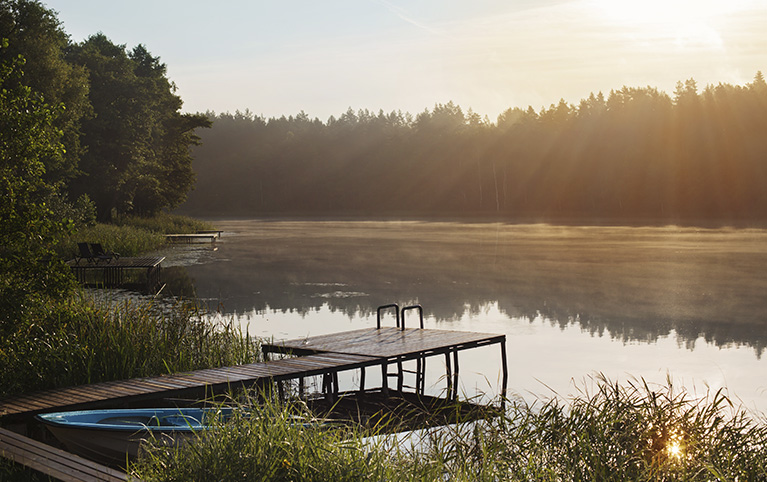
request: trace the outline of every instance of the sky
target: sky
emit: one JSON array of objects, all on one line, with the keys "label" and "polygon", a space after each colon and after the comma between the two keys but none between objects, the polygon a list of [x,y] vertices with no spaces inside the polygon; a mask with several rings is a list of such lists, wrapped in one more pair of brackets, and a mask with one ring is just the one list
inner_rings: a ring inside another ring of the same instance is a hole
[{"label": "sky", "polygon": [[767,71],[767,0],[217,0],[41,0],[57,13],[64,29],[76,43],[100,31],[117,44],[132,48],[140,43],[167,65],[169,78],[176,84],[186,112],[231,112],[248,110],[265,118],[295,115],[302,111],[321,120],[352,110],[420,112],[451,101],[494,121],[507,108],[531,106],[537,111],[563,100],[574,104],[594,93],[629,87],[655,87],[672,95],[677,82],[694,78],[700,88],[721,83],[743,85],[752,81],[757,71]]}]

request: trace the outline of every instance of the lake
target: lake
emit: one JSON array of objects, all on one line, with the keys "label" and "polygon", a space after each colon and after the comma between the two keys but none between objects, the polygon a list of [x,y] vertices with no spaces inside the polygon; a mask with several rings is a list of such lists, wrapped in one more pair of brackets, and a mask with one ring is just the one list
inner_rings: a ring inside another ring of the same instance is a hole
[{"label": "lake", "polygon": [[[680,227],[565,226],[459,222],[215,220],[215,225],[226,232],[216,244],[175,247],[166,251],[167,291],[174,295],[194,290],[222,320],[233,318],[253,335],[279,340],[376,326],[376,306],[396,302],[403,306],[418,302],[424,307],[426,327],[507,334],[510,394],[532,401],[536,397],[573,394],[592,386],[592,378],[601,372],[612,380],[644,380],[665,385],[667,378],[697,397],[722,388],[747,407],[767,413],[767,362],[762,358],[767,339],[767,231],[758,229],[707,229]],[[499,388],[500,359],[497,346],[460,352],[462,391],[467,396],[496,394]],[[428,391],[437,393],[444,388],[443,362],[440,356],[429,365]]]}]

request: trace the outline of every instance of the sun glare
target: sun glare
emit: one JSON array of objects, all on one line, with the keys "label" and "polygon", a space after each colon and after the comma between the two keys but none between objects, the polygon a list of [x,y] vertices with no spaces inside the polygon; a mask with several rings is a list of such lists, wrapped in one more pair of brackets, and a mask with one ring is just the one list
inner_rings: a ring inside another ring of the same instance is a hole
[{"label": "sun glare", "polygon": [[642,1],[632,0],[594,0],[589,2],[605,20],[614,26],[625,29],[628,34],[644,37],[663,38],[673,40],[679,45],[699,44],[714,45],[721,41],[717,28],[718,19],[722,16],[740,11],[748,8],[753,0],[646,0]]}]

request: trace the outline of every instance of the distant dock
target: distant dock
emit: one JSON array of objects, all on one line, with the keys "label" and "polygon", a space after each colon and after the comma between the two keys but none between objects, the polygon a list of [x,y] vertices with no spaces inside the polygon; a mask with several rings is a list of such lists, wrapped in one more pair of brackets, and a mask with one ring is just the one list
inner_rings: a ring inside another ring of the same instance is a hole
[{"label": "distant dock", "polygon": [[132,288],[151,292],[159,287],[161,280],[161,264],[166,257],[121,257],[108,260],[77,260],[73,259],[66,262],[73,272],[78,281],[85,286],[93,287]]},{"label": "distant dock", "polygon": [[166,234],[166,240],[171,243],[183,244],[187,244],[209,242],[214,242],[221,237],[222,231],[202,231],[192,234]]}]

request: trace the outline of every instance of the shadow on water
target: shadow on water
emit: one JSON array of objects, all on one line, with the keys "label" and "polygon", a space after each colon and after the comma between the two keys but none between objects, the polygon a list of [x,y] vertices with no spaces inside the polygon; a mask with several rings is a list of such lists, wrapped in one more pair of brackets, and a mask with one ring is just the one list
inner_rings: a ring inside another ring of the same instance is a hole
[{"label": "shadow on water", "polygon": [[496,304],[505,316],[530,320],[544,318],[563,327],[578,323],[585,331],[629,342],[651,342],[674,331],[690,348],[699,337],[718,346],[735,344],[750,346],[760,356],[767,342],[767,275],[767,231],[682,228],[643,228],[405,222],[274,222],[249,220],[216,222],[228,234],[199,262],[164,270],[169,293],[206,299],[213,310],[240,315],[268,310],[308,313],[326,306],[349,317],[372,314],[377,306],[391,302],[421,302],[429,315],[447,328],[467,311],[480,311],[489,304]]}]

